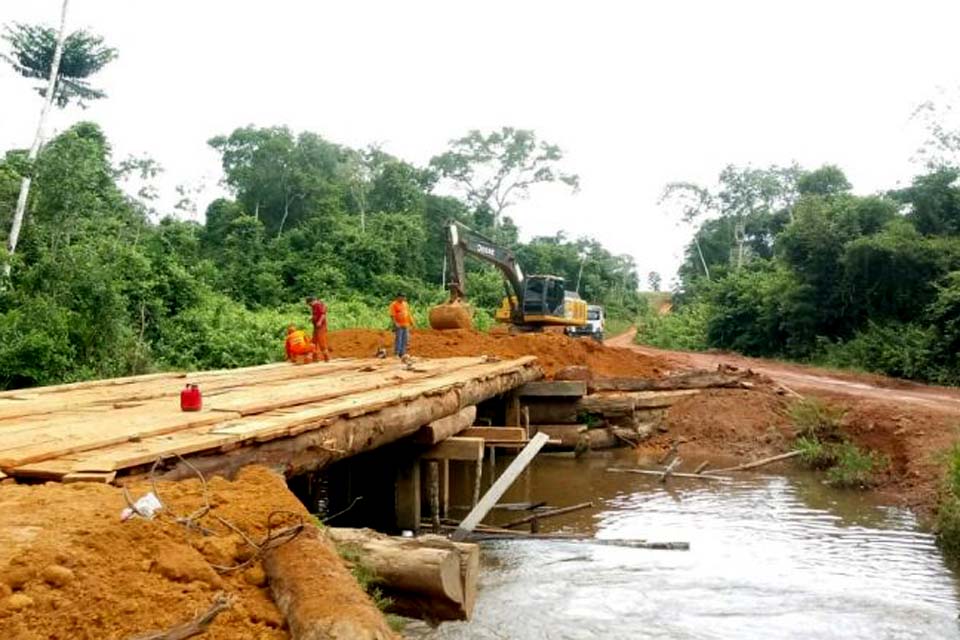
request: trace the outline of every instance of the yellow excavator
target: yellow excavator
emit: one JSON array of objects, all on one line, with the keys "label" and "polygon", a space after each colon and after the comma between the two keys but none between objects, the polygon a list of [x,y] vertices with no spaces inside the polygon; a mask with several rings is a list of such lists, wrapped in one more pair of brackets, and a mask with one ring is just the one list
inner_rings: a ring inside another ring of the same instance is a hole
[{"label": "yellow excavator", "polygon": [[498,322],[509,324],[514,331],[540,331],[548,327],[581,327],[587,323],[587,304],[577,293],[566,290],[564,278],[552,275],[524,275],[512,251],[501,246],[457,221],[449,221],[447,225],[447,250],[450,297],[448,302],[430,309],[429,319],[431,327],[438,330],[463,329],[472,327],[470,308],[465,304],[465,257],[469,256],[490,263],[500,270],[504,277],[506,294],[495,316]]}]

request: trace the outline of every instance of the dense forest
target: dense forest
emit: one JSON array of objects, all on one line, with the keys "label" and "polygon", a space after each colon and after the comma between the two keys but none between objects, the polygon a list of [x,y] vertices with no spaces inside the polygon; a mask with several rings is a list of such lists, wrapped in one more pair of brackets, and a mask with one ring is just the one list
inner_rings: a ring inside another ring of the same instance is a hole
[{"label": "dense forest", "polygon": [[[426,307],[443,299],[444,221],[456,218],[513,248],[527,271],[564,275],[588,300],[606,303],[617,313],[633,315],[639,306],[637,269],[629,256],[613,256],[592,239],[567,240],[562,234],[519,242],[517,227],[490,194],[469,193],[459,198],[435,193],[448,174],[462,176],[484,162],[500,170],[510,163],[510,153],[528,163],[540,157],[539,182],[575,181],[554,168],[561,157],[555,147],[537,141],[532,132],[507,128],[488,135],[470,134],[421,169],[377,149],[357,150],[334,144],[311,132],[296,134],[285,128],[241,128],[208,141],[221,155],[226,184],[235,197],[209,203],[203,224],[155,211],[149,184],[158,167],[150,160],[113,162],[109,142],[98,125],[82,121],[51,140],[31,165],[22,150],[9,150],[0,164],[0,225],[8,230],[24,172],[30,171],[34,179],[20,243],[11,260],[11,276],[0,296],[0,387],[14,387],[143,372],[159,368],[228,367],[269,361],[282,357],[282,339],[287,322],[306,323],[305,295],[320,295],[331,305],[331,327],[387,327],[387,303],[398,290],[408,294],[423,326]],[[500,274],[476,263],[469,268],[468,290],[482,326],[504,292]],[[516,193],[534,174],[505,171]],[[125,181],[142,185],[139,196],[130,196],[121,188]],[[470,155],[481,145],[489,155],[480,158]]]},{"label": "dense forest", "polygon": [[[673,313],[661,318],[649,312],[640,324],[639,340],[663,346],[690,349],[720,348],[757,356],[779,357],[879,372],[905,378],[955,384],[960,381],[960,171],[948,156],[940,155],[908,186],[866,196],[856,196],[842,169],[829,165],[807,172],[796,166],[760,168],[727,166],[720,175],[717,188],[709,189],[689,182],[667,185],[662,202],[669,212],[695,228],[675,291]],[[935,139],[952,144],[944,135]]]}]

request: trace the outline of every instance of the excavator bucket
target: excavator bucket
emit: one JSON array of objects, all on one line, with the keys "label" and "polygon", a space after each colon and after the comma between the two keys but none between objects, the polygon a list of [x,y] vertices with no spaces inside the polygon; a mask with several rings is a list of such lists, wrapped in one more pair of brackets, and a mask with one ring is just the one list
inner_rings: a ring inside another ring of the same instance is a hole
[{"label": "excavator bucket", "polygon": [[430,309],[429,314],[429,322],[432,329],[437,330],[472,329],[472,309],[468,306],[459,301],[454,301],[447,303],[438,305]]}]

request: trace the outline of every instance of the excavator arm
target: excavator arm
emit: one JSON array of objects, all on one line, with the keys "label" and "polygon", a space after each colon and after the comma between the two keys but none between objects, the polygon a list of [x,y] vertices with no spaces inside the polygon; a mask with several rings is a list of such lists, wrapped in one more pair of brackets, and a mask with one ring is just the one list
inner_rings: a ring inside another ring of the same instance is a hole
[{"label": "excavator arm", "polygon": [[516,317],[522,316],[523,289],[524,275],[512,251],[498,245],[489,239],[456,221],[450,221],[447,226],[447,252],[450,271],[448,287],[451,293],[451,302],[459,301],[466,297],[465,285],[466,273],[464,263],[465,257],[469,255],[493,265],[501,271],[507,283],[507,296],[510,301],[512,314]]}]

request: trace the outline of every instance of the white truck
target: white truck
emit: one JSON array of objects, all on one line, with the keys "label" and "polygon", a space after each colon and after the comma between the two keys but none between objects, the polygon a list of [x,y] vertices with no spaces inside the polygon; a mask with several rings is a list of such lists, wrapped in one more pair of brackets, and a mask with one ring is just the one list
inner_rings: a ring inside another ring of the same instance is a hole
[{"label": "white truck", "polygon": [[603,307],[598,305],[588,305],[587,310],[587,321],[585,325],[581,326],[577,326],[567,327],[566,331],[568,336],[575,337],[591,337],[601,343],[604,339],[605,319],[605,315]]}]

